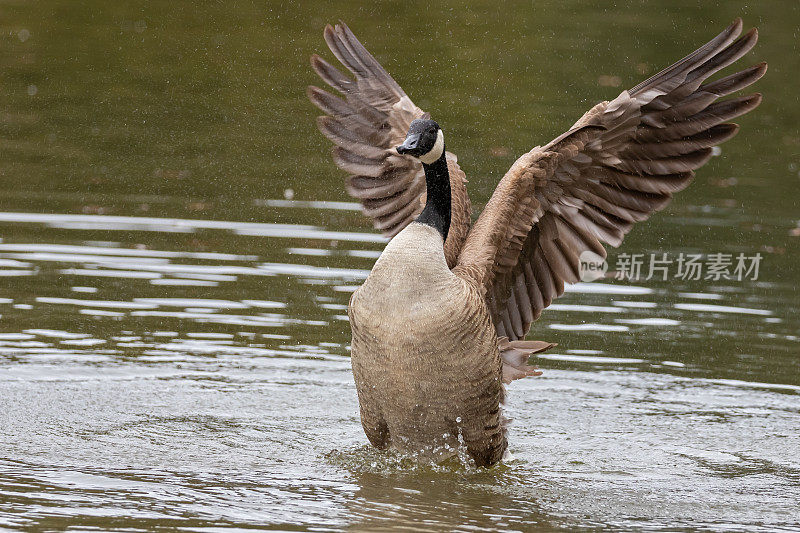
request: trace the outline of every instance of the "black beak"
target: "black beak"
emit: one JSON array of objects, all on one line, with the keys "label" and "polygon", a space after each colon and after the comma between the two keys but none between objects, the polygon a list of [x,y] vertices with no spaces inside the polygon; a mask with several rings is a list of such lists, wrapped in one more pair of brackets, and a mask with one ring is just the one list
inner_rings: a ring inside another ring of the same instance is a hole
[{"label": "black beak", "polygon": [[420,138],[420,134],[409,134],[406,138],[402,145],[396,147],[397,152],[400,154],[404,154],[417,155],[414,153],[418,150],[418,146]]}]

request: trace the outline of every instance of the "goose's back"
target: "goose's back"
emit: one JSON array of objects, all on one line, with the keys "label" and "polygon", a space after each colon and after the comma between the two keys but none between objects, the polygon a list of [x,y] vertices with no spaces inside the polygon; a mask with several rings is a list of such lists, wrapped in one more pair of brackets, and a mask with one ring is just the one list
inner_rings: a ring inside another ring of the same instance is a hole
[{"label": "goose's back", "polygon": [[350,302],[349,315],[353,334],[351,356],[365,431],[374,445],[418,452],[437,458],[452,454],[461,439],[478,463],[492,464],[501,456],[506,446],[505,431],[501,422],[500,405],[503,396],[502,367],[498,351],[496,334],[483,299],[475,286],[453,274],[447,267],[439,234],[431,227],[414,223],[391,241],[362,287],[355,292]]}]

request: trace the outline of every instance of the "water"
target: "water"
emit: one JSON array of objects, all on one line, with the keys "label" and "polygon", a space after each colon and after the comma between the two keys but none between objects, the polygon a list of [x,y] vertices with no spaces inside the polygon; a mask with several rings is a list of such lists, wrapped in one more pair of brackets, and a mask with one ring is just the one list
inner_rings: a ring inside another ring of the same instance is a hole
[{"label": "water", "polygon": [[[519,5],[512,17],[487,5],[449,9],[408,2],[365,9],[355,6],[202,5],[186,11],[166,2],[65,4],[4,3],[0,74],[4,95],[0,132],[0,528],[152,529],[165,526],[206,532],[221,527],[288,529],[550,530],[559,528],[768,530],[800,528],[800,322],[798,318],[798,96],[793,92],[800,68],[794,31],[800,18],[794,3],[599,9],[580,5]],[[768,59],[771,70],[756,88],[766,95],[761,109],[740,120],[742,131],[667,210],[635,228],[611,260],[623,253],[762,253],[758,280],[608,280],[575,286],[543,315],[530,336],[560,343],[537,361],[545,375],[509,387],[510,460],[488,471],[454,461],[434,467],[370,449],[361,430],[348,356],[347,302],[384,245],[346,196],[302,90],[315,81],[306,56],[323,49],[323,22],[344,18],[419,104],[440,120],[469,178],[473,202],[482,204],[515,156],[560,132],[593,103],[629,86],[698,45],[738,15],[761,29],[762,40],[747,63]]]}]

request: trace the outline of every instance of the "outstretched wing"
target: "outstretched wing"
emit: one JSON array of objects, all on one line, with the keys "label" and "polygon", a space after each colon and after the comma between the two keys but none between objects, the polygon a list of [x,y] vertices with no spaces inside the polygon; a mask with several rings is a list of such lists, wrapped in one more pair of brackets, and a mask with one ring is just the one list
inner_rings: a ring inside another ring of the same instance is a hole
[{"label": "outstretched wing", "polygon": [[[308,98],[327,115],[318,118],[319,130],[334,143],[333,159],[340,168],[350,173],[346,184],[348,193],[361,202],[364,214],[371,218],[375,227],[389,237],[396,235],[418,215],[424,205],[426,186],[422,164],[415,158],[398,154],[393,148],[404,140],[412,120],[426,116],[410,99],[398,84],[356,38],[343,22],[334,27],[327,25],[324,31],[325,41],[337,59],[351,72],[355,79],[346,76],[317,55],[311,57],[312,68],[330,86],[341,94],[344,99],[313,86],[308,88]],[[471,210],[465,184],[465,175],[458,166],[455,155],[447,152],[447,160],[451,178],[452,206],[451,228],[444,248],[449,264],[453,266],[469,229]]]},{"label": "outstretched wing", "polygon": [[604,243],[617,247],[636,221],[642,221],[668,204],[673,194],[688,186],[696,170],[710,159],[713,147],[733,137],[739,126],[725,122],[756,108],[762,99],[759,94],[716,101],[720,98],[750,85],[766,72],[765,62],[710,83],[703,80],[746,54],[758,40],[755,28],[737,40],[743,23],[738,18],[721,34],[685,58],[609,102],[598,104],[576,123],[573,128],[544,147],[537,147],[520,158],[503,178],[464,245],[456,270],[478,281],[486,290],[486,296],[498,334],[514,340],[524,338],[533,322],[550,303],[564,292],[564,284],[579,281],[579,255],[589,249],[605,258]]}]

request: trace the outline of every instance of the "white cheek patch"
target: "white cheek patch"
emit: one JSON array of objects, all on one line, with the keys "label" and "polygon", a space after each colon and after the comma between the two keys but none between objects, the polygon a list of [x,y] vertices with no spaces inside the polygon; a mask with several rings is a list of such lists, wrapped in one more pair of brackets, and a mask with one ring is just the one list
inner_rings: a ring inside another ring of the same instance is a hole
[{"label": "white cheek patch", "polygon": [[420,155],[419,158],[424,164],[431,164],[438,160],[442,156],[444,149],[444,140],[443,131],[439,128],[437,135],[437,139],[432,149],[428,153]]}]

